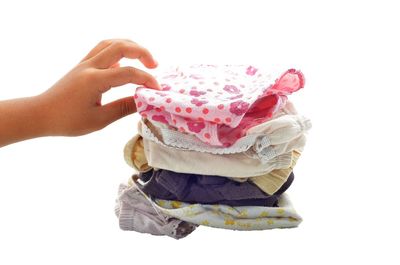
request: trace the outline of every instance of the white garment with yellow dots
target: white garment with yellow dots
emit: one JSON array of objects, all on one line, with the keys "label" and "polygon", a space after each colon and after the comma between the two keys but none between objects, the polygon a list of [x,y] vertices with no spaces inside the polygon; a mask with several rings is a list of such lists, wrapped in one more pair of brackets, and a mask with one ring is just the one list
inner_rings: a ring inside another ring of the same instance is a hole
[{"label": "white garment with yellow dots", "polygon": [[151,199],[138,188],[137,188],[152,204],[155,209],[165,214],[190,223],[218,228],[234,230],[263,230],[277,228],[289,228],[296,227],[301,223],[302,219],[297,213],[293,207],[288,196],[285,194],[282,195],[278,202],[279,207],[242,206],[238,207],[233,207],[224,205],[191,204],[182,202],[156,199]]}]

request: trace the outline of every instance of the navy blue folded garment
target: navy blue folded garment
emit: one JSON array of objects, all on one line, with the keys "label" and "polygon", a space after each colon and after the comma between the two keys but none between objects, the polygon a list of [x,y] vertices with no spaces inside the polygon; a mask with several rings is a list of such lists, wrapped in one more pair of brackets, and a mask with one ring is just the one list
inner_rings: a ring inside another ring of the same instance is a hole
[{"label": "navy blue folded garment", "polygon": [[233,206],[264,206],[273,207],[277,206],[279,195],[283,193],[290,186],[294,179],[293,171],[285,183],[275,194],[269,195],[264,192],[251,182],[237,182],[225,177],[217,176],[202,175],[179,173],[162,169],[146,171],[138,175],[140,180],[136,183],[142,191],[158,199],[170,200],[174,200],[191,203],[212,204],[221,204]]}]

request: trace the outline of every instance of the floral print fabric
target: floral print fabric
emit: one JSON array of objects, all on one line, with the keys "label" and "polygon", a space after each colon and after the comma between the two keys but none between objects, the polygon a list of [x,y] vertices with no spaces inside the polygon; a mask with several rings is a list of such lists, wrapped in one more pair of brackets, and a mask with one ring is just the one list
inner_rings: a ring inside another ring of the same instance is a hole
[{"label": "floral print fabric", "polygon": [[162,85],[162,91],[150,89],[143,87],[138,87],[134,96],[138,112],[145,118],[166,124],[182,132],[194,135],[202,141],[211,145],[229,147],[244,135],[248,129],[271,118],[274,113],[285,105],[288,95],[304,87],[304,78],[301,72],[293,69],[288,70],[276,79],[270,74],[252,66],[239,65],[235,66],[229,65],[222,66],[208,65],[194,65],[189,67],[180,67],[169,70],[157,79]]}]

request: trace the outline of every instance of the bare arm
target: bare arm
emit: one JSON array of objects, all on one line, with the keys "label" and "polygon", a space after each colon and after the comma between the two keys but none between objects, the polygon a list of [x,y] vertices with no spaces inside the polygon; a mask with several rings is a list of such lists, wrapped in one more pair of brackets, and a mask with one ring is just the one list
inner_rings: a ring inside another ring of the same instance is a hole
[{"label": "bare arm", "polygon": [[159,90],[158,82],[148,73],[132,67],[119,67],[118,63],[121,58],[139,59],[147,68],[155,68],[157,63],[146,49],[129,40],[110,40],[101,42],[74,68],[48,90],[40,95],[31,97],[0,101],[0,147],[16,142],[37,137],[48,136],[76,136],[86,134],[103,128],[114,121],[137,111],[132,97],[123,98],[105,105],[101,105],[101,95],[113,87],[119,86],[129,83],[139,84]]}]

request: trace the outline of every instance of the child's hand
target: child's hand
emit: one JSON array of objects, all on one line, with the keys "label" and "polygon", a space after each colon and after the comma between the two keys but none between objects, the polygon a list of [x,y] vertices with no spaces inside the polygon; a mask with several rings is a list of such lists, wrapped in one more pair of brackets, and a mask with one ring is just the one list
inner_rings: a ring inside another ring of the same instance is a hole
[{"label": "child's hand", "polygon": [[51,123],[49,134],[54,135],[63,135],[72,136],[85,134],[103,128],[114,121],[127,115],[136,112],[136,107],[132,96],[101,106],[101,95],[113,87],[124,85],[128,83],[140,84],[155,89],[159,89],[159,85],[152,75],[140,70],[132,67],[119,67],[118,62],[121,58],[139,59],[147,68],[154,68],[158,65],[148,50],[129,40],[111,40],[101,42],[74,68],[45,93],[39,96],[44,104],[43,114],[48,117]]},{"label": "child's hand", "polygon": [[158,65],[148,50],[129,40],[109,40],[100,42],[80,63],[47,91],[40,95],[32,97],[4,101],[0,102],[0,147],[15,142],[36,137],[53,135],[68,136],[74,136],[86,134],[103,128],[114,121],[136,111],[136,107],[132,96],[105,105],[101,105],[101,95],[111,88],[129,83],[134,83],[159,90],[159,85],[153,76],[143,71],[130,67],[120,67],[118,63],[121,58],[139,59],[147,68],[154,68]]}]

